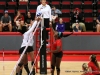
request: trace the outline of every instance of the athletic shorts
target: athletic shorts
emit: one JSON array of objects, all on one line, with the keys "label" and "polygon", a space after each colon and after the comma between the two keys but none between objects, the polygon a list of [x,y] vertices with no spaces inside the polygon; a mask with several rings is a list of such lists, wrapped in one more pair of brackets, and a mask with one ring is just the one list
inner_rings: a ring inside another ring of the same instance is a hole
[{"label": "athletic shorts", "polygon": [[62,58],[63,54],[63,52],[61,51],[57,53],[52,53],[56,56],[54,57]]},{"label": "athletic shorts", "polygon": [[[30,52],[34,51],[32,46],[28,46],[25,53],[26,55],[29,51]],[[26,46],[23,47],[19,49],[19,55],[20,53],[21,55],[24,50]]]}]

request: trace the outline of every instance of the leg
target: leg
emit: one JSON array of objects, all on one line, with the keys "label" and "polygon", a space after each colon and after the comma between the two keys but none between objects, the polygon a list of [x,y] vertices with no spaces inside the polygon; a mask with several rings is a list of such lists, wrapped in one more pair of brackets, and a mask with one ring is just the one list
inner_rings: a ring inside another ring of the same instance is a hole
[{"label": "leg", "polygon": [[56,65],[56,67],[57,75],[60,75],[60,69],[61,59],[63,58],[60,58],[56,57],[56,62],[57,60]]},{"label": "leg", "polygon": [[28,75],[30,72],[28,66],[28,62],[27,53],[25,58],[27,59],[25,59],[23,65],[24,63],[24,68],[26,71]]},{"label": "leg", "polygon": [[23,26],[24,25],[24,21],[21,21],[21,26]]},{"label": "leg", "polygon": [[81,26],[83,31],[86,32],[86,28],[84,23],[79,23],[80,27]]},{"label": "leg", "polygon": [[[34,57],[34,51],[33,51],[29,52],[29,53],[31,60],[31,64],[33,68],[33,70],[31,74],[34,75],[35,75],[35,68]],[[34,63],[34,67],[33,65]]]},{"label": "leg", "polygon": [[12,30],[12,25],[10,23],[8,26],[9,28],[10,33]]},{"label": "leg", "polygon": [[16,75],[19,75],[20,70],[21,70],[25,60],[26,60],[26,54],[23,55],[23,56],[16,69]]},{"label": "leg", "polygon": [[[27,59],[23,60],[24,67],[26,71],[27,72],[26,68],[25,68],[26,64],[28,67],[27,63],[28,65],[27,53],[24,57]],[[22,75],[22,68],[19,73],[19,75]]]},{"label": "leg", "polygon": [[52,54],[51,66],[51,75],[54,75],[55,66],[56,60],[56,58],[54,54]]},{"label": "leg", "polygon": [[21,29],[21,22],[20,21],[16,21],[16,23],[17,29]]},{"label": "leg", "polygon": [[0,24],[0,32],[2,32],[2,24]]},{"label": "leg", "polygon": [[96,26],[97,28],[97,32],[99,32],[99,29],[100,25],[98,24]]}]

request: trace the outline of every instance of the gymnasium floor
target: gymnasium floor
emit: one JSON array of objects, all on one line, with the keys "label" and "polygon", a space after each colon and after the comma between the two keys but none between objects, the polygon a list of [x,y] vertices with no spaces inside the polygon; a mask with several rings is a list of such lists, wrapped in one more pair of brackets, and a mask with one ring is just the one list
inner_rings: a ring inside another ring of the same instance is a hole
[{"label": "gymnasium floor", "polygon": [[[82,71],[81,65],[85,62],[86,63],[88,63],[89,59],[89,55],[83,55],[85,56],[81,55],[64,55],[63,60],[62,58],[61,69],[61,75],[80,75],[83,73],[81,72],[64,72],[69,70],[74,71]],[[2,55],[0,55],[0,75],[10,75],[11,72],[15,65],[17,60],[18,60],[19,56],[17,55],[12,55],[14,56],[10,55],[5,55],[4,60],[5,61],[2,61],[3,59]],[[49,59],[51,58],[47,57],[48,60],[47,65],[50,66],[50,62]],[[100,61],[100,55],[97,55],[97,60]],[[23,75],[27,75],[24,69],[23,71]],[[50,72],[50,70],[48,70],[48,74],[46,75],[51,75]],[[40,75],[38,72],[36,75]],[[29,66],[31,69],[30,65],[30,61],[29,64]],[[4,66],[4,70],[3,68]],[[100,62],[99,63],[100,65]]]}]

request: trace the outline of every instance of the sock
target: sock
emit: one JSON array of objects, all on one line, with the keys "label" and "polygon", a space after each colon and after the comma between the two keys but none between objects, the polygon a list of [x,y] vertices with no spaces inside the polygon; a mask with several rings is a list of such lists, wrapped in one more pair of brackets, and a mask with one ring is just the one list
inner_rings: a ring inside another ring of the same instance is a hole
[{"label": "sock", "polygon": [[24,64],[24,67],[28,75],[30,72],[28,66],[28,62],[25,66]]}]

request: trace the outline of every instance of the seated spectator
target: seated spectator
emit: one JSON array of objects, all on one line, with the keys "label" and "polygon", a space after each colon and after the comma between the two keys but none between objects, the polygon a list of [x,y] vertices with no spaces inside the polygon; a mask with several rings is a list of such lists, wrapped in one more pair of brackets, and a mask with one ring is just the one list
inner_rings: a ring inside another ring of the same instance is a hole
[{"label": "seated spectator", "polygon": [[33,17],[32,19],[31,14],[28,10],[26,17],[25,18],[25,24],[28,28],[29,27],[32,25]]},{"label": "seated spectator", "polygon": [[63,23],[63,19],[61,18],[59,18],[59,21],[56,25],[56,29],[54,30],[57,30],[59,32],[64,32],[65,30],[65,24]]},{"label": "seated spectator", "polygon": [[100,32],[100,14],[97,18],[96,22],[97,22],[96,28],[97,26],[97,32]]},{"label": "seated spectator", "polygon": [[82,31],[82,27],[80,26],[78,20],[75,24],[75,26],[73,28],[73,32],[81,32]]},{"label": "seated spectator", "polygon": [[100,75],[100,68],[97,60],[95,55],[91,55],[90,58],[90,62],[88,63],[89,71],[90,72],[94,75]]},{"label": "seated spectator", "polygon": [[85,63],[83,63],[82,66],[83,74],[81,75],[93,75],[93,74],[89,72],[89,69],[87,64]]},{"label": "seated spectator", "polygon": [[5,9],[4,16],[1,17],[1,18],[0,31],[10,31],[11,33],[12,29],[12,25],[11,18],[8,14],[8,11],[6,10]]},{"label": "seated spectator", "polygon": [[85,32],[86,30],[85,24],[82,22],[83,16],[82,18],[82,13],[80,13],[79,8],[75,8],[75,9],[72,14],[71,18],[72,22],[72,30],[73,28],[74,27],[76,22],[79,21],[79,25],[81,26],[83,31]]},{"label": "seated spectator", "polygon": [[14,21],[17,27],[18,29],[18,27],[22,27],[23,24],[24,26],[24,16],[19,12],[21,11],[17,11],[17,15],[15,16]]},{"label": "seated spectator", "polygon": [[55,21],[58,17],[58,16],[62,14],[62,13],[58,8],[57,10],[55,6],[52,6],[51,14],[52,16],[53,23],[55,23]]}]

